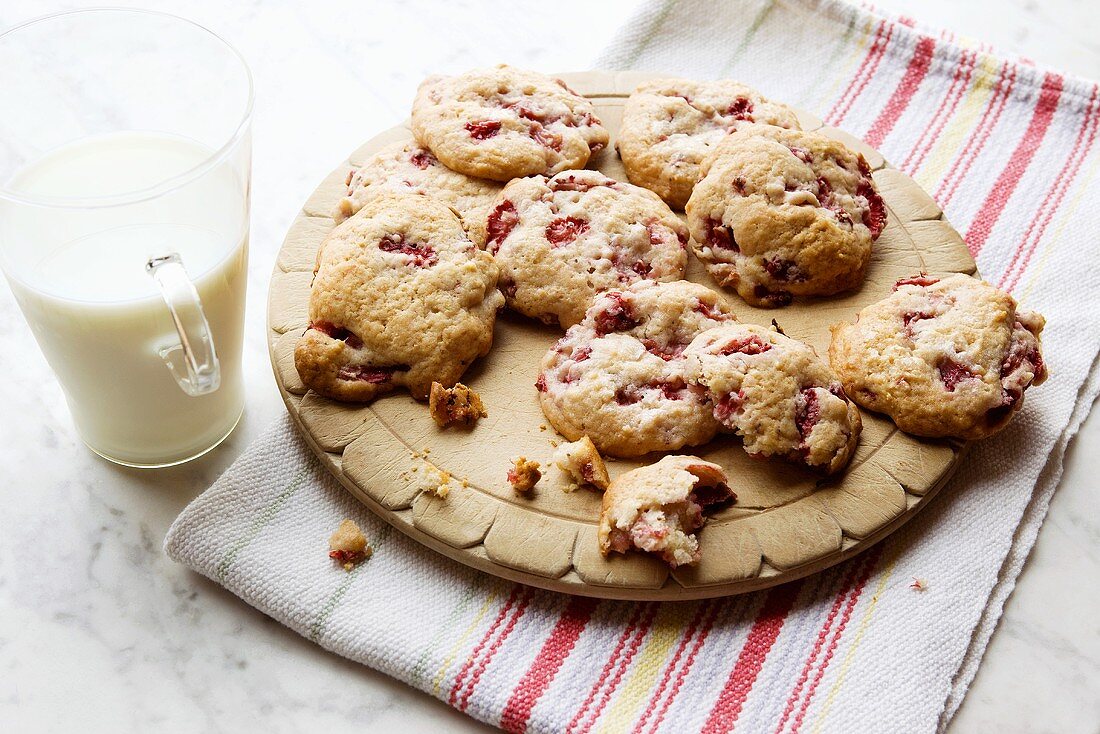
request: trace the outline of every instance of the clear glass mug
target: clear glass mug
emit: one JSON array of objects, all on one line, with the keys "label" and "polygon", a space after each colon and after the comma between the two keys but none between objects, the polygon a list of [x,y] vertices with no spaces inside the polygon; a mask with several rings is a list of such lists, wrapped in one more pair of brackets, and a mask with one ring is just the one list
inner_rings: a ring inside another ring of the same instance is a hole
[{"label": "clear glass mug", "polygon": [[209,451],[231,433],[242,413],[244,400],[241,367],[249,221],[252,83],[247,65],[236,50],[205,28],[175,16],[138,10],[96,9],[64,13],[29,22],[0,35],[0,247],[0,265],[45,357],[62,385],[79,435],[93,451],[115,462],[133,466],[164,466],[183,462]]}]

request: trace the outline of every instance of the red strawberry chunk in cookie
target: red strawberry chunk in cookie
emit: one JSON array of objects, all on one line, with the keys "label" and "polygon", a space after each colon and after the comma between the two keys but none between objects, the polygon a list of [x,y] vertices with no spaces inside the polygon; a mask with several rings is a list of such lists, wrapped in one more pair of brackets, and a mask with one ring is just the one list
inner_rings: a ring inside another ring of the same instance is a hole
[{"label": "red strawberry chunk in cookie", "polygon": [[665,345],[661,344],[655,340],[646,338],[641,340],[647,351],[661,358],[666,361],[670,361],[681,356],[688,344],[682,343],[676,343]]},{"label": "red strawberry chunk in cookie", "polygon": [[809,150],[797,146],[788,147],[793,155],[801,161],[808,164],[812,163],[813,157]]},{"label": "red strawberry chunk in cookie", "polygon": [[662,380],[655,380],[640,386],[630,385],[618,389],[615,394],[616,402],[621,405],[630,405],[641,401],[644,397],[646,391],[659,391],[664,398],[670,400],[680,400],[685,397],[684,392],[688,386],[682,379],[677,378]]},{"label": "red strawberry chunk in cookie", "polygon": [[923,311],[909,311],[902,314],[903,323],[907,328],[907,334],[911,334],[908,328],[913,322],[923,320],[934,318],[933,314]]},{"label": "red strawberry chunk in cookie", "polygon": [[573,175],[569,175],[564,177],[555,177],[550,180],[548,185],[551,190],[555,192],[564,191],[587,192],[593,188],[600,187],[616,188],[616,183],[613,179],[606,178],[600,181],[589,181],[579,180]]},{"label": "red strawberry chunk in cookie", "polygon": [[744,403],[744,393],[742,389],[735,393],[730,393],[718,400],[715,404],[713,413],[716,419],[724,424],[728,425],[732,417],[742,410]]},{"label": "red strawberry chunk in cookie", "polygon": [[713,306],[704,301],[700,300],[694,308],[695,311],[703,315],[709,319],[717,321],[724,321],[734,317],[724,312],[717,306]]},{"label": "red strawberry chunk in cookie", "polygon": [[595,316],[595,330],[598,335],[605,335],[609,333],[628,330],[638,326],[639,322],[636,318],[629,302],[619,292],[609,292],[602,297],[610,303]]},{"label": "red strawberry chunk in cookie", "polygon": [[592,351],[591,347],[579,347],[571,353],[570,358],[575,362],[581,362],[587,360],[591,355]]},{"label": "red strawberry chunk in cookie", "polygon": [[388,234],[379,243],[378,248],[385,252],[405,255],[411,258],[411,264],[418,267],[431,266],[437,264],[438,258],[433,248],[425,244],[406,242],[402,234]]},{"label": "red strawberry chunk in cookie", "polygon": [[731,231],[729,227],[723,225],[721,221],[717,219],[711,218],[706,221],[706,240],[707,244],[713,247],[721,249],[728,249],[736,252],[740,251],[739,247],[734,239]]},{"label": "red strawberry chunk in cookie", "polygon": [[474,140],[485,140],[497,135],[502,126],[500,121],[496,120],[480,120],[466,123],[464,127]]},{"label": "red strawberry chunk in cookie", "polygon": [[613,266],[620,274],[618,280],[624,284],[628,284],[637,280],[636,275],[646,279],[652,272],[652,266],[644,260],[633,260],[633,254],[625,251],[615,244],[615,250],[610,258]]},{"label": "red strawberry chunk in cookie", "polygon": [[763,264],[764,268],[774,279],[785,282],[803,282],[807,280],[807,276],[798,266],[795,262],[778,257],[764,258]]},{"label": "red strawberry chunk in cookie", "polygon": [[532,121],[541,121],[542,117],[525,105],[517,103],[505,103],[501,106],[512,109],[516,112],[519,117]]},{"label": "red strawberry chunk in cookie", "polygon": [[677,378],[650,383],[649,387],[660,389],[665,398],[671,400],[679,400],[685,397],[684,392],[689,388],[683,379]]},{"label": "red strawberry chunk in cookie", "polygon": [[407,370],[409,367],[373,367],[365,365],[358,365],[352,364],[341,367],[338,372],[338,378],[353,381],[361,381],[374,384],[384,383],[392,379],[394,372]]},{"label": "red strawberry chunk in cookie", "polygon": [[820,204],[823,208],[833,213],[838,222],[844,224],[851,225],[852,221],[851,217],[845,209],[834,199],[832,186],[823,176],[817,179],[818,192],[817,196]]},{"label": "red strawberry chunk in cookie", "polygon": [[[1030,345],[1018,340],[1014,340],[1002,364],[1001,375],[1006,376],[1017,370],[1026,362],[1031,365],[1031,371],[1036,375],[1042,374],[1044,370],[1044,365],[1042,357],[1036,345]],[[1017,328],[1022,328],[1018,322],[1016,322]]]},{"label": "red strawberry chunk in cookie", "polygon": [[725,356],[737,353],[749,355],[757,355],[768,351],[772,348],[770,344],[764,341],[757,335],[752,335],[743,339],[736,339],[732,340],[718,351],[718,354]]},{"label": "red strawberry chunk in cookie", "polygon": [[513,202],[506,200],[498,204],[487,220],[487,247],[492,254],[496,254],[502,244],[519,222],[519,215]]},{"label": "red strawberry chunk in cookie", "polygon": [[364,551],[338,550],[331,550],[328,557],[335,560],[341,565],[346,567],[351,564],[355,564],[365,556]]},{"label": "red strawberry chunk in cookie", "polygon": [[529,131],[531,137],[543,146],[555,151],[560,151],[562,146],[562,137],[538,123],[533,123]]},{"label": "red strawberry chunk in cookie", "polygon": [[615,393],[615,400],[620,405],[631,405],[641,401],[643,397],[642,390],[636,386],[631,385],[623,387],[617,389]]},{"label": "red strawberry chunk in cookie", "polygon": [[498,286],[501,292],[508,298],[514,298],[518,290],[518,284],[510,276],[501,275],[498,281]]},{"label": "red strawberry chunk in cookie", "polygon": [[912,285],[922,287],[926,287],[939,282],[938,278],[927,277],[923,273],[917,276],[914,276],[897,280],[893,288],[895,292],[900,286],[907,285]]},{"label": "red strawberry chunk in cookie", "polygon": [[437,163],[437,158],[428,151],[420,149],[410,154],[410,162],[419,169],[424,170]]},{"label": "red strawberry chunk in cookie", "polygon": [[977,377],[968,367],[949,357],[943,357],[936,366],[945,388],[948,392],[954,392],[958,385],[965,380],[969,379],[973,379]]},{"label": "red strawberry chunk in cookie", "polygon": [[678,242],[685,249],[688,241],[688,236],[686,231],[674,232],[666,226],[654,222],[650,222],[645,225],[651,246],[659,246],[669,241],[674,237]]},{"label": "red strawberry chunk in cookie", "polygon": [[771,307],[778,307],[788,305],[794,299],[790,292],[780,290],[774,291],[763,285],[756,285],[753,290],[754,296],[766,306]]},{"label": "red strawberry chunk in cookie", "polygon": [[725,114],[732,117],[736,120],[750,122],[754,121],[752,114],[754,107],[751,101],[747,98],[743,97],[739,97],[728,107]]},{"label": "red strawberry chunk in cookie", "polygon": [[872,239],[877,239],[886,225],[887,217],[886,208],[883,200],[874,187],[870,179],[864,179],[857,187],[857,196],[861,197],[867,201],[867,207],[863,213],[862,219],[864,224],[870,231]]},{"label": "red strawberry chunk in cookie", "polygon": [[1023,392],[1018,389],[1005,389],[1002,394],[1002,401],[1000,405],[987,411],[985,417],[986,421],[989,426],[995,426],[1003,422],[1012,415],[1016,405],[1023,397]]},{"label": "red strawberry chunk in cookie", "polygon": [[814,388],[803,389],[798,401],[796,421],[800,436],[805,440],[810,434],[821,417],[821,410],[816,391]]},{"label": "red strawberry chunk in cookie", "polygon": [[362,340],[348,329],[323,321],[318,321],[310,324],[308,328],[324,333],[331,338],[343,341],[351,348],[356,349],[362,348],[363,344]]},{"label": "red strawberry chunk in cookie", "polygon": [[565,217],[556,219],[550,222],[545,231],[546,239],[554,246],[560,246],[572,242],[589,230],[589,222],[575,217]]}]

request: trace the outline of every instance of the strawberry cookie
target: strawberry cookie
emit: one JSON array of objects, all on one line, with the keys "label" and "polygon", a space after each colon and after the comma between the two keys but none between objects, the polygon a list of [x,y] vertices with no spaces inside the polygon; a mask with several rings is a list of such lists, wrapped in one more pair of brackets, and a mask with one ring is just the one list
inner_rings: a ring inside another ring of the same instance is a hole
[{"label": "strawberry cookie", "polygon": [[626,102],[617,147],[630,180],[655,192],[672,207],[682,210],[702,175],[701,164],[714,147],[733,130],[756,123],[796,129],[800,127],[795,113],[785,105],[769,101],[753,89],[732,80],[694,81],[679,79],[658,79],[640,84]]},{"label": "strawberry cookie", "polygon": [[862,426],[858,409],[848,399],[832,372],[808,345],[762,326],[734,323],[709,330],[699,335],[685,351],[689,379],[705,387],[713,402],[714,417],[726,428],[743,437],[745,451],[754,456],[779,456],[826,474],[836,473],[848,463],[856,447]]},{"label": "strawberry cookie", "polygon": [[509,307],[523,314],[566,327],[579,322],[596,294],[643,280],[670,281],[682,279],[686,263],[687,227],[652,191],[608,178],[598,171],[572,170],[549,177],[516,178],[505,187],[487,220],[488,246],[501,268],[500,284]]},{"label": "strawberry cookie", "polygon": [[719,284],[734,288],[743,299],[757,307],[787,306],[794,296],[830,295],[856,287],[862,283],[873,243],[886,225],[886,209],[864,157],[825,135],[754,124],[723,138],[703,164],[704,178],[696,185],[686,209],[696,254]]},{"label": "strawberry cookie", "polygon": [[473,70],[455,77],[431,77],[421,84],[412,108],[411,125],[415,138],[449,168],[467,175],[501,181],[537,174],[551,175],[567,169],[584,167],[591,156],[607,145],[610,136],[595,115],[592,102],[570,90],[565,83],[535,72],[500,64],[495,68]]},{"label": "strawberry cookie", "polygon": [[340,223],[360,210],[371,197],[386,193],[409,193],[420,194],[434,198],[449,206],[459,214],[471,240],[480,247],[484,246],[486,218],[493,201],[500,191],[500,183],[470,177],[447,168],[428,150],[411,141],[395,143],[380,150],[359,168],[349,171],[346,183],[348,194],[339,201],[333,215],[336,222]]},{"label": "strawberry cookie", "polygon": [[654,451],[669,451],[710,441],[719,427],[704,389],[688,382],[683,351],[700,332],[736,319],[712,289],[686,281],[667,283],[642,281],[626,289],[609,291],[597,297],[581,322],[570,328],[545,356],[536,384],[542,409],[551,424],[572,442],[587,435],[601,453],[619,457],[635,457]]},{"label": "strawberry cookie", "polygon": [[1046,321],[1038,313],[1018,311],[1014,298],[981,280],[958,274],[940,279],[922,276],[899,280],[892,295],[859,311],[855,322],[834,325],[829,359],[848,393],[860,406],[889,415],[901,430],[920,436],[979,439],[1001,430],[1022,406],[1025,389],[1043,382],[1047,375],[1039,337]]},{"label": "strawberry cookie", "polygon": [[362,211],[333,230],[322,244],[309,302],[310,323],[295,349],[295,366],[305,385],[319,394],[339,400],[364,402],[404,385],[416,399],[427,399],[433,381],[452,387],[475,359],[489,353],[496,313],[504,299],[496,288],[498,269],[491,255],[478,249],[466,236],[458,217],[443,204],[420,195],[387,195],[373,200]]},{"label": "strawberry cookie", "polygon": [[627,472],[613,481],[604,493],[598,531],[598,542],[602,554],[623,553],[633,550],[650,553],[660,558],[673,568],[696,563],[700,559],[699,545],[696,533],[705,523],[704,512],[737,499],[729,487],[727,478],[721,467],[693,456],[665,456],[656,463]]}]

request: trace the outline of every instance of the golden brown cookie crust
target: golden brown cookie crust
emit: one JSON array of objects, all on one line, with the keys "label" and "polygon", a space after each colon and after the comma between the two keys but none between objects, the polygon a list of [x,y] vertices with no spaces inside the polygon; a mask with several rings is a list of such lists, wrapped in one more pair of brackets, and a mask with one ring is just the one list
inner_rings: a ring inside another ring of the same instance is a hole
[{"label": "golden brown cookie crust", "polygon": [[584,167],[593,153],[607,145],[610,137],[596,116],[592,102],[570,90],[563,82],[538,73],[502,64],[494,68],[476,69],[454,77],[430,77],[421,84],[413,104],[411,120],[412,131],[418,142],[432,151],[447,167],[470,176],[501,181],[537,174],[551,175],[567,169]]},{"label": "golden brown cookie crust", "polygon": [[427,149],[412,141],[394,143],[375,153],[361,166],[350,171],[346,181],[347,195],[339,201],[333,213],[334,220],[339,224],[356,213],[373,197],[383,194],[421,194],[440,201],[456,211],[472,241],[480,247],[484,247],[486,218],[494,200],[501,190],[499,183],[465,175],[447,168]]},{"label": "golden brown cookie crust", "polygon": [[487,250],[493,254],[501,268],[500,282],[508,307],[530,317],[568,328],[581,320],[596,294],[615,288],[622,288],[643,280],[670,281],[682,279],[687,260],[688,227],[653,193],[643,188],[614,180],[597,171],[569,170],[549,178],[542,176],[515,179],[503,189],[489,217]]},{"label": "golden brown cookie crust", "polygon": [[702,163],[714,147],[733,130],[756,123],[799,129],[796,113],[786,105],[769,101],[754,89],[733,80],[699,81],[670,78],[652,80],[640,84],[629,97],[625,106],[617,146],[631,182],[654,191],[673,208],[683,210],[695,185],[703,175]]},{"label": "golden brown cookie crust", "polygon": [[1039,338],[1045,322],[1039,314],[1019,310],[1012,296],[978,279],[963,275],[954,275],[941,279],[918,276],[901,280],[892,295],[859,311],[854,322],[834,324],[829,359],[848,395],[862,407],[889,415],[902,431],[922,436],[979,439],[1003,429],[1022,405],[1026,388],[1042,383],[1047,374]]},{"label": "golden brown cookie crust", "polygon": [[749,324],[728,324],[701,333],[685,351],[690,379],[706,387],[713,402],[715,418],[725,427],[742,436],[745,450],[751,455],[781,457],[826,474],[835,473],[847,465],[855,451],[862,426],[858,409],[846,396],[834,374],[809,346],[766,327]]},{"label": "golden brown cookie crust", "polygon": [[311,290],[309,308],[310,324],[295,348],[295,365],[304,384],[315,392],[339,400],[366,402],[401,385],[417,399],[427,399],[432,381],[451,387],[476,358],[489,353],[495,316],[504,299],[496,289],[498,269],[492,258],[469,241],[457,216],[443,204],[419,195],[388,195],[371,200],[370,205],[332,231],[321,246],[318,268]]},{"label": "golden brown cookie crust", "polygon": [[571,441],[588,435],[602,454],[620,457],[634,457],[653,451],[671,451],[708,442],[718,430],[705,390],[688,382],[683,351],[700,332],[736,318],[725,302],[710,288],[686,281],[667,283],[643,281],[627,289],[610,291],[598,296],[582,322],[574,326],[546,353],[536,387],[539,391],[542,410],[552,425]]},{"label": "golden brown cookie crust", "polygon": [[746,302],[759,307],[784,306],[795,296],[830,295],[857,287],[863,281],[873,242],[885,226],[887,213],[864,158],[838,141],[820,134],[754,124],[724,138],[703,163],[704,177],[696,186],[686,208],[695,253],[720,285],[735,289]]}]

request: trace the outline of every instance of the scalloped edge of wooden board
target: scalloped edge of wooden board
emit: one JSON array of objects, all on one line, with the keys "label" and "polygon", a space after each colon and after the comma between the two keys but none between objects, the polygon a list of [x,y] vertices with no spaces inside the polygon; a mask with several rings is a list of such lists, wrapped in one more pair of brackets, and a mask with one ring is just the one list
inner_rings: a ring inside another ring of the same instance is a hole
[{"label": "scalloped edge of wooden board", "polygon": [[[294,330],[303,326],[316,247],[334,225],[327,215],[349,166],[363,161],[375,148],[411,136],[406,124],[384,131],[358,148],[316,188],[293,222],[277,258],[268,299],[269,351],[279,391],[303,438],[325,466],[348,491],[393,527],[442,555],[498,577],[554,591],[622,600],[691,600],[750,592],[805,577],[860,553],[891,534],[927,505],[952,476],[968,446],[955,442],[927,442],[891,429],[876,447],[862,447],[842,478],[783,504],[756,511],[745,511],[710,523],[699,535],[705,559],[697,566],[672,570],[641,554],[603,558],[594,547],[594,522],[544,513],[466,483],[454,483],[447,500],[439,500],[398,479],[411,462],[428,463],[381,420],[370,406],[340,405],[306,392],[293,369]],[[865,154],[897,228],[889,234],[905,238],[927,272],[977,272],[963,242],[930,196],[906,175],[890,167],[878,152],[844,131],[824,127],[817,117],[798,111],[805,130],[820,129]],[[661,75],[639,72],[584,72],[559,75],[584,96],[611,101],[628,96],[638,82]],[[373,443],[369,468],[357,459],[374,431],[392,436],[388,452]],[[820,320],[831,321],[836,313],[854,313],[835,298]],[[878,505],[843,482],[860,480],[859,487],[871,487]],[[926,459],[941,469],[929,478],[923,446],[934,455]],[[917,249],[914,231],[920,239],[936,239],[936,246]],[[528,543],[531,526],[538,526],[540,543]],[[621,167],[621,162],[604,153],[603,166]],[[714,532],[725,526],[738,526],[738,532]],[[880,239],[879,254],[888,243]],[[931,266],[923,254],[935,257]]]}]

